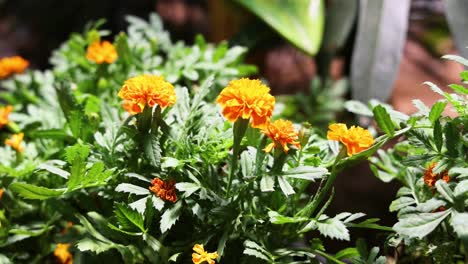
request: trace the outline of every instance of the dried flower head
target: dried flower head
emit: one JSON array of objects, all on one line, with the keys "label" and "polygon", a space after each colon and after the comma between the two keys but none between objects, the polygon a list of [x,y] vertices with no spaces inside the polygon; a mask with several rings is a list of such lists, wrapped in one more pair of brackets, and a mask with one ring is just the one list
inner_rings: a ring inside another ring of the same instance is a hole
[{"label": "dried flower head", "polygon": [[19,56],[15,56],[11,57],[7,57],[0,59],[0,79],[4,79],[14,74],[15,73],[21,73],[29,66],[29,62],[21,57]]},{"label": "dried flower head", "polygon": [[209,264],[213,264],[217,263],[214,260],[218,258],[218,254],[217,252],[209,253],[208,252],[204,250],[204,246],[200,244],[195,244],[193,248],[193,251],[196,252],[192,254],[192,260],[194,264],[200,264],[206,261]]},{"label": "dried flower head", "polygon": [[54,255],[60,264],[71,264],[73,263],[73,259],[72,255],[68,250],[71,245],[72,244],[67,243],[63,244],[62,243],[58,243],[54,251]]},{"label": "dried flower head", "polygon": [[434,162],[428,167],[424,173],[423,180],[424,178],[424,182],[428,187],[432,188],[439,179],[441,179],[446,182],[450,182],[450,178],[447,171],[446,170],[441,172],[442,173],[435,174],[433,171],[433,170],[437,164],[438,163]]},{"label": "dried flower head", "polygon": [[168,82],[166,82],[162,76],[146,75],[141,75],[129,79],[125,82],[118,94],[118,96],[124,100],[123,106],[125,110],[131,114],[135,114],[143,112],[144,108],[147,106],[152,107],[156,104],[163,108],[173,105],[177,99],[173,85]]},{"label": "dried flower head", "polygon": [[176,202],[177,198],[175,190],[175,181],[171,179],[172,180],[165,181],[158,178],[154,178],[151,183],[151,185],[149,188],[153,193],[163,200],[174,202]]},{"label": "dried flower head", "polygon": [[247,119],[252,118],[252,127],[257,128],[263,128],[268,123],[273,112],[275,102],[275,98],[269,93],[270,89],[259,80],[253,80],[245,78],[231,81],[220,93],[216,101],[223,109],[222,114],[231,122],[235,122],[238,118]]},{"label": "dried flower head", "polygon": [[9,105],[9,106],[4,107],[0,107],[0,128],[1,130],[3,126],[8,125],[10,121],[9,118],[9,114],[12,112],[13,108],[13,107]]},{"label": "dried flower head", "polygon": [[92,43],[92,44],[88,46],[86,55],[87,59],[94,62],[98,64],[108,63],[109,64],[113,63],[118,57],[117,51],[116,50],[114,46],[108,41],[96,41]]},{"label": "dried flower head", "polygon": [[20,133],[16,134],[12,134],[11,138],[5,140],[5,144],[8,145],[14,149],[18,152],[23,152],[24,148],[22,144],[24,136],[24,133]]},{"label": "dried flower head", "polygon": [[298,132],[294,128],[292,122],[288,120],[284,120],[280,119],[268,124],[263,130],[262,128],[262,133],[266,135],[274,141],[268,145],[264,150],[266,152],[270,152],[273,148],[277,146],[277,144],[281,145],[285,153],[287,153],[289,149],[288,144],[297,147],[295,148],[300,148],[300,143],[297,141],[298,137]]},{"label": "dried flower head", "polygon": [[374,139],[368,130],[360,127],[353,126],[348,129],[346,125],[341,123],[338,123],[329,125],[329,130],[327,134],[327,140],[335,140],[339,141],[345,145],[347,149],[348,156],[351,156],[364,150],[370,147],[374,143]]}]

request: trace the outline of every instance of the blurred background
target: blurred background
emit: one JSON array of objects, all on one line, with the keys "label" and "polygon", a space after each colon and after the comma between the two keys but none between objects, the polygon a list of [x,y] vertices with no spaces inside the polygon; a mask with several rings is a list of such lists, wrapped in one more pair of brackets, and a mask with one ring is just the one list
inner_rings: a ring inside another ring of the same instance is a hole
[{"label": "blurred background", "polygon": [[[416,112],[411,100],[418,98],[430,106],[439,98],[422,85],[423,81],[431,81],[442,87],[459,81],[458,73],[462,70],[458,64],[440,59],[443,54],[465,53],[464,45],[468,2],[464,0],[272,0],[104,0],[97,1],[84,0],[0,0],[0,57],[20,55],[30,61],[32,69],[48,69],[50,54],[74,32],[82,32],[88,22],[106,18],[105,28],[115,34],[126,29],[125,16],[130,14],[147,19],[150,12],[156,12],[162,19],[172,39],[192,43],[198,33],[211,42],[227,41],[231,45],[242,45],[250,48],[246,60],[258,67],[258,77],[266,79],[275,95],[295,95],[282,98],[288,108],[284,111],[295,117],[297,122],[308,121],[314,126],[320,127],[332,120],[351,120],[344,108],[343,102],[348,99],[357,99],[366,102],[372,98],[391,104],[398,110],[407,113]],[[388,212],[388,207],[396,192],[399,183],[385,184],[371,174],[368,164],[363,164],[352,171],[338,177],[335,199],[329,210],[329,215],[346,210],[352,212],[365,211],[369,217],[383,217],[382,224],[393,225],[397,218]],[[381,245],[385,237],[373,232],[361,232],[357,230],[352,236],[366,238],[371,244]],[[330,251],[342,248],[343,244],[334,242],[327,245]]]}]

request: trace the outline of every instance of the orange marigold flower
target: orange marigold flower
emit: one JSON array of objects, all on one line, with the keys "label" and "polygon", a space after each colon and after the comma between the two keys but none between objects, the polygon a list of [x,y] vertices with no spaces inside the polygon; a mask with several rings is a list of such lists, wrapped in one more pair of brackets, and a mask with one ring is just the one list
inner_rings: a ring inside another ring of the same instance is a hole
[{"label": "orange marigold flower", "polygon": [[294,140],[298,140],[298,133],[295,129],[291,121],[285,120],[280,119],[268,124],[263,130],[262,128],[262,132],[274,141],[264,148],[264,152],[269,152],[275,147],[279,144],[283,147],[284,152],[287,153],[289,149],[288,144],[292,145],[300,149],[300,143]]},{"label": "orange marigold flower", "polygon": [[7,57],[0,59],[0,79],[4,79],[10,76],[15,73],[21,73],[29,66],[29,62],[21,57],[19,56],[15,56],[11,57]]},{"label": "orange marigold flower", "polygon": [[275,99],[269,92],[271,90],[266,85],[262,84],[260,80],[253,80],[245,78],[231,81],[220,93],[216,101],[223,108],[222,112],[225,118],[234,123],[238,118],[247,119],[252,118],[252,127],[257,128],[264,128],[269,121],[274,109]]},{"label": "orange marigold flower", "polygon": [[2,187],[0,190],[0,201],[2,198],[4,193],[4,189]]},{"label": "orange marigold flower", "polygon": [[163,200],[174,202],[176,202],[177,198],[175,190],[175,184],[176,182],[172,179],[168,181],[164,181],[158,178],[154,178],[151,183],[151,186],[149,187],[150,191],[151,191]]},{"label": "orange marigold flower", "polygon": [[163,108],[173,105],[177,99],[173,85],[168,82],[166,82],[162,76],[146,75],[141,75],[129,79],[125,82],[118,94],[120,98],[124,99],[123,106],[125,110],[131,114],[135,114],[143,112],[143,111],[146,106],[152,107],[156,104]]},{"label": "orange marigold flower", "polygon": [[193,248],[193,251],[196,252],[192,254],[192,260],[194,264],[200,264],[206,261],[209,264],[213,264],[217,263],[214,260],[218,258],[218,254],[217,251],[216,251],[212,253],[208,253],[208,252],[204,250],[204,246],[200,244],[195,244]]},{"label": "orange marigold flower", "polygon": [[57,259],[59,263],[64,264],[71,264],[73,263],[73,259],[72,255],[68,250],[71,245],[72,244],[67,243],[63,244],[62,243],[58,243],[54,251],[54,255]]},{"label": "orange marigold flower", "polygon": [[351,156],[364,150],[370,147],[374,142],[373,138],[369,131],[360,127],[353,126],[348,129],[346,125],[341,123],[337,123],[329,125],[329,130],[327,133],[327,139],[339,141],[345,145],[347,149],[348,156]]},{"label": "orange marigold flower", "polygon": [[23,152],[24,148],[22,144],[24,136],[24,133],[20,133],[16,134],[12,134],[11,138],[5,140],[5,144],[8,145],[14,149],[18,152]]},{"label": "orange marigold flower", "polygon": [[92,44],[88,46],[86,55],[87,59],[94,62],[98,64],[108,63],[109,64],[113,63],[118,57],[117,51],[116,50],[114,46],[108,41],[96,41],[92,43]]},{"label": "orange marigold flower", "polygon": [[424,173],[423,180],[424,178],[424,183],[429,187],[431,188],[434,187],[434,186],[437,181],[437,180],[441,179],[446,182],[450,182],[450,178],[447,171],[444,171],[438,174],[435,174],[433,171],[434,167],[438,164],[435,162],[433,163],[432,163]]},{"label": "orange marigold flower", "polygon": [[10,120],[9,119],[9,114],[12,112],[13,108],[13,107],[9,105],[9,106],[4,107],[0,107],[0,129],[2,129],[2,127],[8,124],[9,124]]}]

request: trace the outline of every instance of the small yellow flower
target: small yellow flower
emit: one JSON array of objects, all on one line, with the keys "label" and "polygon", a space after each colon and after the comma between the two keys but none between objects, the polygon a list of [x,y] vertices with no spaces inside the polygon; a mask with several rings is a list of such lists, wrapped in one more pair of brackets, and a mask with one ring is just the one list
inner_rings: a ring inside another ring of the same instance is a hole
[{"label": "small yellow flower", "polygon": [[245,78],[231,81],[220,93],[216,101],[223,108],[222,112],[225,118],[234,123],[239,118],[250,120],[252,117],[252,127],[257,128],[264,128],[269,121],[274,109],[275,99],[270,93],[270,89],[259,80],[253,80]]},{"label": "small yellow flower", "polygon": [[209,253],[204,250],[204,246],[200,244],[195,244],[192,250],[196,252],[192,254],[192,260],[194,264],[200,264],[206,261],[209,264],[213,264],[217,263],[214,260],[218,258],[218,254],[217,252]]},{"label": "small yellow flower", "polygon": [[268,124],[262,131],[262,132],[274,141],[264,148],[264,152],[270,152],[278,143],[282,146],[285,153],[288,153],[289,148],[287,144],[300,148],[300,143],[296,141],[298,138],[298,133],[295,129],[291,121],[285,120],[280,119]]},{"label": "small yellow flower", "polygon": [[141,75],[129,79],[125,82],[118,94],[120,98],[124,99],[123,106],[126,111],[133,115],[142,112],[146,106],[152,107],[156,104],[163,108],[173,105],[177,99],[173,85],[168,82],[166,82],[162,76],[146,75]]},{"label": "small yellow flower", "polygon": [[92,44],[88,46],[86,55],[87,59],[94,62],[98,64],[108,63],[109,64],[113,63],[118,57],[117,51],[116,50],[114,46],[108,41],[96,41],[92,43]]},{"label": "small yellow flower", "polygon": [[8,145],[14,149],[18,152],[23,152],[24,148],[22,144],[24,136],[24,133],[20,133],[16,134],[12,134],[11,138],[5,140],[5,144]]},{"label": "small yellow flower", "polygon": [[9,105],[9,106],[4,107],[0,107],[0,128],[1,130],[3,126],[8,125],[10,121],[9,118],[9,114],[12,112],[13,108],[13,107]]},{"label": "small yellow flower", "polygon": [[72,244],[67,243],[63,244],[62,243],[58,243],[55,250],[54,251],[54,255],[61,264],[71,264],[73,263],[73,259],[72,255],[68,250],[71,245]]},{"label": "small yellow flower", "polygon": [[4,79],[14,74],[15,73],[21,73],[29,66],[29,62],[21,57],[19,56],[15,56],[11,57],[7,57],[0,59],[0,79]]},{"label": "small yellow flower", "polygon": [[360,127],[353,126],[348,129],[346,125],[341,123],[337,123],[329,125],[329,130],[327,134],[327,139],[340,141],[342,143],[346,146],[348,156],[351,156],[364,150],[370,147],[374,142],[373,138],[369,131]]}]

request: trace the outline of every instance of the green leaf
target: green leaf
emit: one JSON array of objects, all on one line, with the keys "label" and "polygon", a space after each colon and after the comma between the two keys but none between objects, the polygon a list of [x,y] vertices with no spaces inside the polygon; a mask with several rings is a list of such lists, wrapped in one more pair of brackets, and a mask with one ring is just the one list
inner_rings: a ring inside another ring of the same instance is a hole
[{"label": "green leaf", "polygon": [[116,187],[115,191],[120,192],[129,193],[139,195],[149,195],[150,193],[149,189],[141,187],[136,185],[125,183],[121,183]]},{"label": "green leaf", "polygon": [[458,148],[460,145],[460,137],[459,132],[456,126],[453,122],[449,122],[445,125],[444,130],[444,131],[446,142],[447,154],[452,157],[454,158],[458,157]]},{"label": "green leaf", "polygon": [[461,85],[455,84],[451,84],[448,86],[454,90],[454,91],[459,93],[468,95],[468,89]]},{"label": "green leaf", "polygon": [[182,202],[178,201],[175,205],[165,211],[161,217],[160,226],[161,233],[165,233],[167,231],[173,226],[180,216],[180,215],[182,211]]},{"label": "green leaf", "polygon": [[436,120],[438,120],[445,108],[447,104],[447,102],[445,101],[437,101],[432,107],[429,114],[429,120],[434,124]]},{"label": "green leaf", "polygon": [[145,154],[149,161],[151,165],[156,166],[154,167],[159,167],[161,163],[161,150],[158,136],[154,134],[149,134],[145,137],[144,144],[144,150]]},{"label": "green leaf", "polygon": [[372,111],[368,106],[361,102],[356,100],[351,100],[346,102],[345,103],[345,107],[349,112],[360,115],[365,116],[371,117],[373,116],[373,112]]},{"label": "green leaf", "polygon": [[460,239],[467,241],[468,239],[468,213],[465,212],[461,213],[457,212],[453,212],[452,217],[450,223],[454,229],[455,233],[457,234]]},{"label": "green leaf", "polygon": [[284,172],[283,171],[283,176],[294,178],[302,179],[311,181],[322,178],[328,171],[327,169],[322,167],[305,166],[301,166],[289,170]]},{"label": "green leaf", "polygon": [[132,209],[126,205],[124,204],[116,204],[115,207],[114,212],[116,216],[121,227],[125,230],[135,230],[135,227],[142,231],[144,234],[146,231],[144,227],[144,220],[142,215],[137,211]]},{"label": "green leaf", "polygon": [[49,199],[52,198],[57,197],[64,193],[66,191],[63,189],[51,189],[26,183],[18,182],[16,182],[9,185],[9,189],[12,191],[17,193],[22,197],[26,199],[43,200]]},{"label": "green leaf", "polygon": [[443,144],[443,136],[442,127],[440,122],[439,119],[436,119],[434,123],[434,128],[433,132],[434,140],[435,145],[438,152],[442,152],[441,151]]},{"label": "green leaf", "polygon": [[463,180],[458,183],[455,188],[453,194],[456,197],[461,197],[467,194],[468,192],[468,180]]},{"label": "green leaf", "polygon": [[46,170],[51,173],[59,176],[63,178],[68,179],[70,173],[54,166],[45,163],[41,163],[37,168],[38,169]]},{"label": "green leaf", "polygon": [[422,238],[432,232],[451,212],[451,209],[442,212],[430,213],[424,213],[407,215],[399,220],[400,221],[393,226],[394,230],[401,234],[411,237]]},{"label": "green leaf", "polygon": [[443,197],[445,199],[449,202],[453,204],[454,202],[454,195],[452,191],[448,185],[444,180],[438,180],[435,184],[437,190]]},{"label": "green leaf", "polygon": [[93,253],[99,254],[114,248],[115,247],[111,244],[107,243],[97,240],[93,240],[89,238],[84,238],[77,243],[76,246],[79,250],[83,252],[88,251],[95,252]]},{"label": "green leaf", "polygon": [[76,187],[80,185],[83,178],[85,174],[86,164],[86,160],[89,155],[90,150],[88,146],[79,144],[65,148],[65,154],[67,161],[71,164],[71,168],[70,175],[68,179],[68,189],[71,190],[75,189]]},{"label": "green leaf", "polygon": [[280,225],[287,224],[304,222],[309,221],[309,218],[303,217],[292,217],[284,216],[275,211],[270,211],[268,212],[269,220],[272,224],[276,224]]},{"label": "green leaf", "polygon": [[[460,56],[456,55],[445,55],[441,57],[444,59],[446,59],[454,61],[464,65],[468,67],[468,60]],[[465,48],[465,46],[462,47]]]},{"label": "green leaf", "polygon": [[175,184],[177,185],[174,187],[178,188],[176,189],[182,192],[185,192],[185,197],[188,197],[201,188],[198,184],[194,183],[186,182],[180,182]]},{"label": "green leaf", "polygon": [[295,193],[294,189],[292,187],[288,181],[282,176],[277,176],[279,185],[283,193],[287,196]]},{"label": "green leaf", "polygon": [[142,215],[144,214],[146,209],[147,201],[149,197],[148,196],[143,198],[142,198],[134,202],[129,204],[130,208],[134,209],[135,210]]},{"label": "green leaf", "polygon": [[269,175],[264,175],[261,179],[260,184],[260,188],[262,192],[267,192],[274,191],[274,186],[275,182],[273,177]]},{"label": "green leaf", "polygon": [[243,254],[252,256],[271,262],[272,258],[271,254],[262,247],[253,241],[247,240],[243,242],[245,243],[244,244],[245,250],[244,248]]},{"label": "green leaf", "polygon": [[390,137],[394,135],[395,133],[395,128],[393,123],[389,115],[384,107],[380,105],[379,105],[375,107],[374,107],[373,111],[375,119],[378,125],[381,129],[384,132]]},{"label": "green leaf", "polygon": [[301,0],[293,1],[271,0],[235,0],[258,16],[279,33],[298,47],[310,55],[315,55],[320,47],[322,38],[324,23],[324,5],[322,0]]},{"label": "green leaf", "polygon": [[329,237],[333,239],[344,240],[349,241],[350,239],[349,231],[343,222],[335,218],[329,218],[324,221],[317,221],[317,228],[321,234],[325,236],[325,237]]},{"label": "green leaf", "polygon": [[350,259],[350,258],[359,256],[359,253],[357,249],[355,248],[346,248],[342,250],[341,250],[335,254],[335,258],[340,259],[338,260]]},{"label": "green leaf", "polygon": [[389,209],[391,213],[392,212],[399,211],[399,210],[408,206],[411,205],[415,204],[416,202],[413,198],[405,196],[401,197],[400,197],[392,202]]}]

